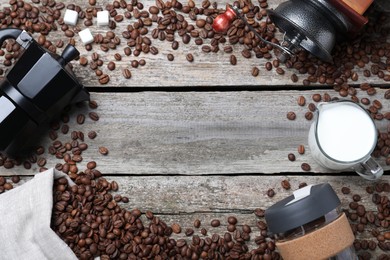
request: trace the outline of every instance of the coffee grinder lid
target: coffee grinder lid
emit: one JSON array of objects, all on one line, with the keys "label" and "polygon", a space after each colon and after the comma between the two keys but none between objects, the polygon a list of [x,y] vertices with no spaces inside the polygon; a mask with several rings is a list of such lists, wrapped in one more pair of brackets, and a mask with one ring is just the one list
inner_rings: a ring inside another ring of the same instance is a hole
[{"label": "coffee grinder lid", "polygon": [[341,203],[337,195],[329,183],[322,184],[311,186],[307,186],[294,192],[294,194],[276,203],[265,211],[265,218],[270,232],[274,234],[283,233],[303,225],[325,215],[339,206]]}]

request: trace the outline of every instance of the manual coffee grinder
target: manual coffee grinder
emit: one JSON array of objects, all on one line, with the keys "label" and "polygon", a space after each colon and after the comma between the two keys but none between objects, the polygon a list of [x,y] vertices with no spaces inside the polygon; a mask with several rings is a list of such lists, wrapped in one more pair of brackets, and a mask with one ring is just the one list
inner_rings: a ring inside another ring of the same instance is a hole
[{"label": "manual coffee grinder", "polygon": [[363,15],[374,0],[290,0],[280,4],[276,9],[267,11],[268,15],[271,20],[280,30],[284,34],[282,43],[280,45],[265,40],[247,21],[242,15],[236,6],[227,5],[226,12],[218,16],[214,19],[213,28],[216,32],[222,32],[226,31],[234,19],[239,18],[244,21],[245,25],[262,41],[280,50],[278,57],[282,62],[286,61],[298,49],[302,48],[324,61],[328,62],[332,62],[331,52],[337,40],[344,40],[344,36],[356,34],[369,20]]},{"label": "manual coffee grinder", "polygon": [[85,101],[89,100],[89,94],[82,85],[78,81],[71,69],[69,62],[79,56],[79,53],[75,47],[71,45],[66,46],[62,54],[58,55],[49,52],[38,44],[27,32],[19,29],[2,29],[0,32],[0,45],[7,39],[12,38],[24,48],[23,52],[11,69],[0,83],[0,151],[4,151],[9,154],[13,154],[20,151],[29,141],[34,138],[39,126],[49,121],[60,114],[66,106],[72,103]]}]

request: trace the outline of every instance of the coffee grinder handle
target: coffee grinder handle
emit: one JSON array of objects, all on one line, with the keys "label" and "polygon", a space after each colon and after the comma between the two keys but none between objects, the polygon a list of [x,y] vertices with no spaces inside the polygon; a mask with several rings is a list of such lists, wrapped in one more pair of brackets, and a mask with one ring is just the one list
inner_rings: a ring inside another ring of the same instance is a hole
[{"label": "coffee grinder handle", "polygon": [[2,45],[5,40],[10,38],[17,39],[22,32],[22,30],[13,28],[8,28],[6,29],[1,29],[0,32],[0,45]]}]

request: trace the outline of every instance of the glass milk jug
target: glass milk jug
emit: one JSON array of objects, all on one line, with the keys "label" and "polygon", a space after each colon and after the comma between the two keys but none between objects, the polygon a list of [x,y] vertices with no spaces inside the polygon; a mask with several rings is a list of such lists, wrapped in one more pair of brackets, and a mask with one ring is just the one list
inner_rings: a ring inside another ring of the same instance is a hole
[{"label": "glass milk jug", "polygon": [[341,170],[352,169],[365,179],[371,180],[375,180],[381,177],[383,173],[383,168],[370,156],[375,148],[377,141],[377,130],[373,120],[365,109],[359,105],[351,101],[345,100],[338,100],[338,101],[318,103],[315,122],[312,123],[309,133],[308,142],[313,158],[321,165],[326,168],[334,170]]}]

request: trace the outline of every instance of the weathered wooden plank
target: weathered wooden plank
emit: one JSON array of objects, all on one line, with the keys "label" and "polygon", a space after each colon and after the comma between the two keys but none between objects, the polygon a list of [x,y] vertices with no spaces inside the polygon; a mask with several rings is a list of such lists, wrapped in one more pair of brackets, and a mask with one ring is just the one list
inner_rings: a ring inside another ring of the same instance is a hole
[{"label": "weathered wooden plank", "polygon": [[[91,52],[97,52],[105,64],[99,69],[111,76],[108,86],[139,87],[161,87],[182,86],[186,87],[201,86],[207,87],[212,86],[220,87],[233,86],[250,86],[255,87],[259,86],[282,85],[288,87],[287,85],[302,85],[302,81],[309,75],[301,75],[298,83],[292,83],[290,76],[298,71],[291,69],[286,69],[285,65],[280,65],[285,71],[285,75],[278,75],[275,69],[268,71],[263,67],[268,60],[254,57],[247,59],[242,56],[241,52],[245,47],[239,44],[234,45],[233,52],[237,57],[237,66],[231,66],[229,60],[231,54],[224,53],[222,49],[228,43],[220,44],[220,52],[203,53],[200,45],[196,45],[193,38],[189,44],[183,44],[181,38],[176,32],[175,37],[180,43],[179,50],[172,50],[170,42],[152,39],[151,34],[152,29],[156,27],[155,23],[149,27],[148,37],[152,40],[152,44],[159,49],[159,55],[146,54],[142,53],[136,58],[133,54],[128,57],[123,55],[123,49],[127,44],[127,40],[121,37],[122,32],[127,30],[127,25],[133,25],[136,20],[134,17],[117,23],[117,27],[114,31],[122,40],[120,45],[114,50],[103,52],[97,44],[92,44],[93,51],[86,51],[77,34],[74,37],[77,47],[83,56],[87,57],[91,63]],[[82,68],[76,60],[73,64],[75,72],[83,84],[87,86],[100,86],[94,71],[87,66]],[[363,69],[370,69],[371,64],[367,64],[364,68],[353,68],[359,74],[359,80],[353,83],[359,83],[367,81],[378,84],[385,83],[375,75],[369,79],[363,76]],[[50,33],[46,38],[54,43],[61,39],[68,43],[68,39],[60,29]],[[107,63],[114,60],[114,53],[122,53],[122,61],[116,61],[116,69],[112,71],[107,70]],[[97,27],[94,18],[94,25],[89,28],[94,35],[98,33],[105,34],[109,29],[105,27]],[[67,4],[73,3],[85,10],[88,5],[88,1],[77,0],[75,1],[63,1]],[[145,59],[146,65],[135,69],[130,66],[130,61]],[[123,77],[121,70],[128,67],[132,72],[132,78],[127,80]],[[284,0],[269,0],[269,8],[276,8]],[[143,0],[144,10],[155,4],[155,0]],[[253,77],[250,72],[254,66],[260,68],[259,77]],[[75,31],[87,28],[81,18]],[[185,55],[192,52],[195,62],[187,62]],[[97,7],[105,8],[108,3],[113,1],[99,1]],[[217,0],[218,7],[224,9],[227,1]],[[175,57],[173,62],[168,61],[167,56],[171,52]],[[1,6],[9,6],[8,1],[2,0]],[[184,14],[190,25],[195,23]],[[196,5],[200,8],[202,1],[197,0]],[[123,14],[124,9],[117,9],[118,14]],[[282,35],[278,32],[277,37],[282,42]],[[205,39],[204,44],[210,44],[210,39]],[[253,1],[255,5],[259,5],[257,1]],[[201,14],[198,18],[205,18]],[[39,34],[33,36],[38,39]],[[60,54],[61,49],[57,49]]]},{"label": "weathered wooden plank", "polygon": [[[297,176],[293,175],[279,176],[259,176],[253,175],[251,176],[134,176],[106,177],[110,181],[115,181],[120,185],[117,193],[129,198],[129,202],[120,206],[129,210],[137,208],[144,212],[149,210],[168,224],[178,223],[182,228],[182,233],[171,235],[175,238],[183,238],[190,241],[191,237],[186,237],[184,233],[186,228],[194,228],[195,234],[203,238],[200,232],[201,227],[207,229],[207,236],[214,234],[223,235],[227,230],[227,216],[235,216],[238,220],[238,228],[245,224],[252,228],[250,242],[247,243],[250,248],[255,248],[254,238],[260,234],[256,224],[260,219],[252,212],[258,208],[266,209],[278,201],[292,194],[302,182],[312,185],[329,182],[341,200],[341,208],[352,211],[348,208],[353,195],[357,194],[361,196],[359,203],[365,206],[366,211],[377,211],[376,205],[371,200],[371,195],[366,192],[364,188],[374,184],[357,176]],[[368,224],[364,232],[356,234],[356,240],[373,239],[371,232],[375,225]],[[281,185],[282,180],[288,180],[291,185],[291,190],[284,190]],[[214,219],[218,219],[222,222],[220,227],[211,227],[210,222]],[[275,190],[275,196],[271,198],[266,195],[267,190],[271,188]],[[199,219],[202,225],[199,229],[193,227],[194,219]],[[377,247],[374,251],[369,251],[375,256],[385,253]],[[344,194],[340,191],[342,187],[347,187],[351,189],[351,194]],[[390,176],[383,176],[382,182],[390,182]],[[31,178],[22,178],[20,184]],[[379,231],[389,231],[380,227]],[[149,222],[143,217],[144,224]]]},{"label": "weathered wooden plank", "polygon": [[[332,91],[295,91],[211,92],[150,92],[128,93],[92,93],[92,99],[96,99],[100,105],[96,112],[100,114],[100,119],[97,123],[88,118],[83,125],[77,125],[75,118],[79,113],[89,113],[87,106],[73,112],[69,125],[71,130],[82,131],[86,134],[91,130],[97,131],[98,137],[93,140],[85,139],[90,148],[83,153],[84,161],[78,164],[82,170],[88,161],[93,160],[97,162],[99,170],[106,174],[228,174],[302,172],[300,163],[307,162],[312,166],[312,172],[332,173],[332,171],[322,168],[312,160],[307,143],[307,136],[311,122],[303,117],[308,108],[297,106],[297,96],[304,95],[309,102],[313,93],[328,93],[333,97],[336,92]],[[10,170],[0,169],[0,174],[4,175],[17,173],[30,174],[39,170],[35,164],[31,170],[25,171],[20,167]],[[383,98],[385,90],[378,88],[376,95],[369,98],[381,100],[383,105],[382,111],[390,111],[390,103]],[[64,162],[46,154],[47,160],[46,167],[53,167],[58,162]],[[70,133],[64,135],[58,130],[60,142],[71,142]],[[379,130],[384,131],[388,124],[388,120],[376,121]],[[106,146],[110,151],[106,157],[98,153],[99,146]],[[290,111],[295,111],[298,118],[294,121],[287,120],[286,114]],[[297,148],[300,144],[306,145],[305,155],[298,155]],[[297,154],[297,160],[293,162],[288,161],[287,156],[291,152]],[[47,149],[52,142],[48,137],[41,141]],[[390,169],[381,157],[379,161],[386,170]],[[367,95],[359,90],[357,96],[361,98]]]},{"label": "weathered wooden plank", "polygon": [[[366,187],[373,184],[359,177],[353,176],[293,176],[288,176],[158,176],[107,177],[118,182],[120,189],[118,193],[131,199],[128,204],[122,205],[129,209],[138,208],[142,211],[150,210],[168,224],[179,223],[182,228],[182,233],[173,236],[177,238],[183,238],[190,241],[191,237],[187,237],[183,234],[186,228],[193,228],[196,234],[202,237],[200,230],[193,227],[194,219],[200,219],[202,224],[201,228],[206,228],[210,237],[214,234],[223,235],[227,230],[227,217],[233,215],[237,217],[239,226],[246,224],[252,227],[251,240],[248,244],[250,248],[255,248],[254,238],[260,234],[256,224],[259,219],[252,212],[257,208],[266,209],[278,201],[292,194],[292,190],[297,190],[300,183],[305,182],[309,185],[313,185],[327,182],[331,184],[341,200],[343,209],[349,209],[349,204],[352,200],[352,195],[358,194],[362,197],[360,203],[364,205],[367,211],[377,211],[376,205],[371,200],[371,195],[364,191]],[[356,235],[356,239],[374,239],[370,231],[376,227],[368,224],[366,230]],[[281,186],[281,181],[287,179],[291,183],[291,190],[284,190]],[[210,222],[214,219],[221,220],[221,226],[216,228],[210,226]],[[275,189],[276,194],[272,199],[265,194],[269,188]],[[343,186],[351,188],[351,194],[346,195],[340,191]],[[373,256],[379,255],[385,252],[377,248],[371,252]],[[389,182],[390,176],[384,176],[382,181]],[[387,231],[381,227],[380,231]]]}]

